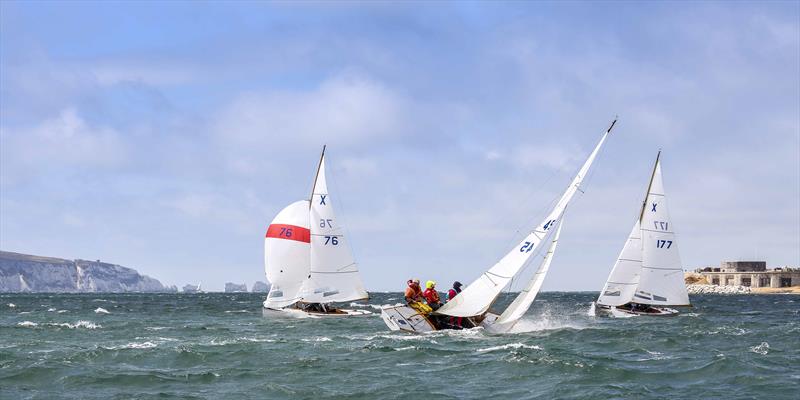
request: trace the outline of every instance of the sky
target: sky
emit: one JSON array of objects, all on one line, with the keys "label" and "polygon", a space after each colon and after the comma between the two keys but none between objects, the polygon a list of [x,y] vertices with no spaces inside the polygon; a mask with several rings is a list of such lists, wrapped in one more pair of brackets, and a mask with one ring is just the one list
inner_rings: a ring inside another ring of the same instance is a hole
[{"label": "sky", "polygon": [[2,250],[65,258],[98,259],[127,266],[172,285],[201,282],[206,290],[221,290],[226,282],[264,281],[264,233],[272,218],[286,205],[309,196],[322,145],[327,144],[329,188],[340,220],[344,222],[368,291],[403,290],[407,278],[470,282],[497,261],[543,218],[616,114],[620,118],[583,187],[567,210],[560,242],[543,290],[600,290],[638,214],[657,151],[661,148],[663,173],[671,215],[685,269],[716,265],[725,260],[765,259],[769,266],[800,265],[800,2],[291,2],[1,2],[0,7],[0,246]]}]

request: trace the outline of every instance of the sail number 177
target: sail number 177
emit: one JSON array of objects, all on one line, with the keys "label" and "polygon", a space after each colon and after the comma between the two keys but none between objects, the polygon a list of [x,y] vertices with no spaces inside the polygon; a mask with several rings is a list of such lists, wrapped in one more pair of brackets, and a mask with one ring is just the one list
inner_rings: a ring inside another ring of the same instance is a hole
[{"label": "sail number 177", "polygon": [[657,240],[657,248],[665,248],[665,246],[668,250],[670,248],[673,242],[674,241],[668,240]]}]

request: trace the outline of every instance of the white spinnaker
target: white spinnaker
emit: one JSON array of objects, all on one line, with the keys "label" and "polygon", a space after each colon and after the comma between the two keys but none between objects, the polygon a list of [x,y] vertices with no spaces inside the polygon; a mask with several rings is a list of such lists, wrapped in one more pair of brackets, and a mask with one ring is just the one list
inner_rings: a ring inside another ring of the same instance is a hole
[{"label": "white spinnaker", "polygon": [[280,308],[288,306],[298,301],[301,288],[308,275],[310,262],[309,251],[309,216],[308,212],[309,203],[306,199],[291,204],[278,213],[268,228],[265,240],[265,268],[266,276],[271,284],[271,288],[264,305],[270,308]]},{"label": "white spinnaker", "polygon": [[642,245],[640,224],[638,218],[617,260],[597,301],[600,304],[611,306],[617,306],[626,304],[632,300],[638,284],[639,280],[642,262]]},{"label": "white spinnaker", "polygon": [[551,243],[545,256],[537,271],[527,285],[507,308],[503,312],[494,323],[494,325],[505,326],[505,331],[510,330],[513,326],[527,311],[535,299],[542,285],[550,266],[557,244],[560,235],[563,219],[558,223],[558,227],[553,236]]},{"label": "white spinnaker", "polygon": [[586,161],[549,214],[542,222],[513,249],[508,252],[502,259],[469,285],[457,296],[439,309],[434,313],[446,315],[466,317],[482,315],[486,312],[503,289],[526,263],[544,238],[549,230],[559,218],[581,184],[611,130],[612,125],[602,137]]},{"label": "white spinnaker", "polygon": [[301,291],[301,295],[304,302],[318,303],[343,302],[367,299],[368,295],[362,282],[342,225],[336,219],[327,186],[324,154],[321,159],[318,173],[316,178],[311,201],[310,214],[311,225],[310,274]]},{"label": "white spinnaker", "polygon": [[689,305],[690,303],[684,280],[684,276],[673,225],[669,215],[662,177],[660,160],[657,160],[641,219],[642,250],[642,267],[640,280],[633,301],[637,303],[657,305]]}]

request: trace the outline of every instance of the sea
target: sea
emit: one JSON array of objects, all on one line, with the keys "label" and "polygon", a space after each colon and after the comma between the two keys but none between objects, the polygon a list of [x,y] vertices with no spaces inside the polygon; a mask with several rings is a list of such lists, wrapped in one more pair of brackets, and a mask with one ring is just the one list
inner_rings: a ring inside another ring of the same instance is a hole
[{"label": "sea", "polygon": [[[374,311],[370,317],[327,319],[264,316],[261,310],[264,294],[0,294],[0,399],[486,399],[800,399],[800,295],[692,295],[693,307],[683,309],[679,316],[617,319],[589,316],[588,312],[597,292],[542,292],[513,334],[490,334],[480,329],[435,332],[419,335],[389,331],[379,316],[381,306],[401,303],[401,293],[372,293],[369,302],[345,305]],[[496,305],[501,308],[512,300],[514,294],[506,293]]]}]

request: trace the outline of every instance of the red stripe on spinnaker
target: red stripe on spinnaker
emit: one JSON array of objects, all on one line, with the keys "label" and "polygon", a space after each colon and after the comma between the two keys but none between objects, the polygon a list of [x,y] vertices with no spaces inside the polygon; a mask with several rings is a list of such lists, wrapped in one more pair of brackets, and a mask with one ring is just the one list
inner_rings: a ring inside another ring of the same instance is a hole
[{"label": "red stripe on spinnaker", "polygon": [[306,243],[310,243],[310,231],[309,229],[293,225],[283,224],[271,224],[268,228],[266,235],[267,238],[273,238],[293,240]]}]

